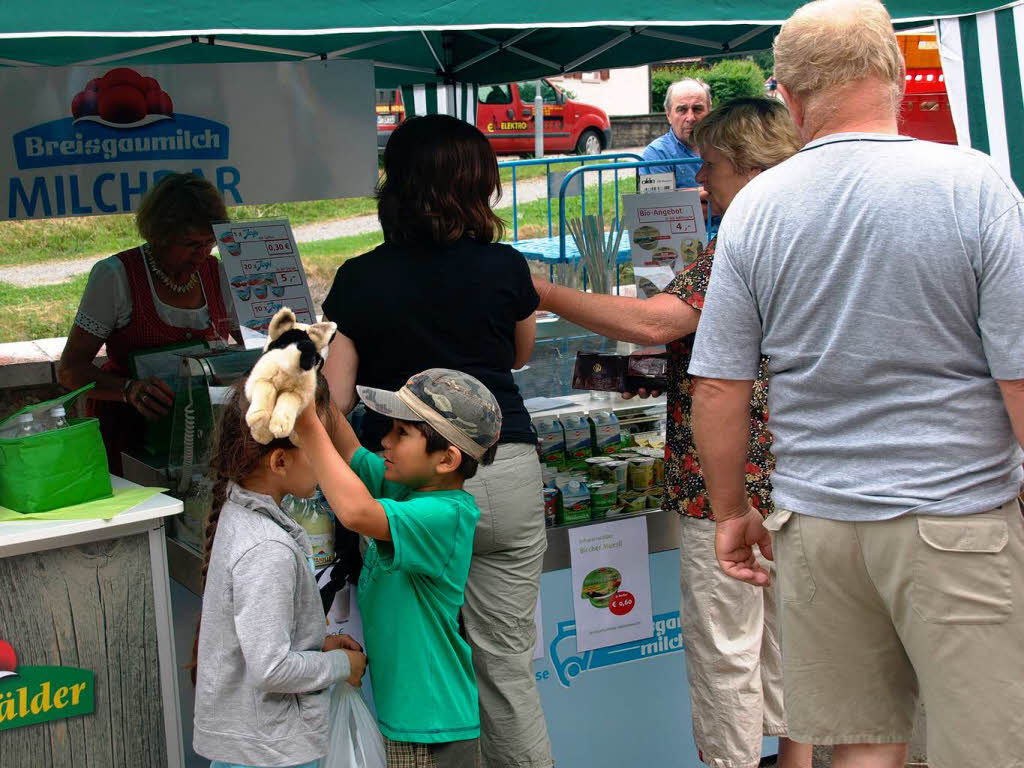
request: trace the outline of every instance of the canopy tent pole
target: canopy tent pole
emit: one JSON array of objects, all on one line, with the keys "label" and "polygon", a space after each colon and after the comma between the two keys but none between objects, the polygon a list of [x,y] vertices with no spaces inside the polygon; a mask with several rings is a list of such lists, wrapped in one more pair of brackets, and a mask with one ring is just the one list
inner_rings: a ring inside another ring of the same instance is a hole
[{"label": "canopy tent pole", "polygon": [[512,41],[517,42],[537,30],[531,29],[516,35],[507,43],[502,43],[492,38],[475,31],[465,31],[467,35],[488,43],[495,46],[494,51],[488,52],[488,56],[503,51],[509,52],[551,68],[560,73],[565,71],[564,67],[553,61],[521,49],[513,45]]},{"label": "canopy tent pole", "polygon": [[373,60],[374,67],[387,69],[391,69],[403,71],[417,72],[436,75],[436,71],[428,68],[402,64],[385,62]]},{"label": "canopy tent pole", "polygon": [[185,39],[176,40],[137,49],[134,49],[92,59],[75,62],[70,66],[88,66],[102,64],[127,58],[139,56],[193,44],[197,40],[194,38],[183,38]]},{"label": "canopy tent pole", "polygon": [[574,71],[581,64],[620,44],[624,41],[642,32],[645,27],[636,27],[618,36],[565,65],[564,71]]},{"label": "canopy tent pole", "polygon": [[729,41],[724,46],[729,49],[735,48],[771,29],[772,27],[768,25],[762,25],[751,30]]},{"label": "canopy tent pole", "polygon": [[652,29],[648,27],[640,31],[639,34],[645,36],[672,42],[676,42],[708,48],[719,51],[723,50],[723,44],[708,40],[670,33],[659,30]]},{"label": "canopy tent pole", "polygon": [[207,38],[208,44],[213,45],[251,51],[270,53],[286,56],[290,56],[302,59],[317,59],[322,58],[321,55],[306,51],[300,51],[248,43],[224,40],[215,36],[211,36]]},{"label": "canopy tent pole", "polygon": [[421,31],[421,35],[437,65],[440,70],[444,70],[444,65],[438,56],[434,47],[431,43],[425,32]]},{"label": "canopy tent pole", "polygon": [[[479,34],[473,36],[490,43],[495,46],[491,49],[480,54],[453,68],[453,73],[474,65],[498,53],[503,50],[508,50],[519,55],[523,55],[520,49],[512,47],[515,43],[520,41],[537,30],[529,29],[521,32],[513,37],[504,44],[497,43],[497,41]],[[541,61],[539,63],[550,65],[553,62]]]},{"label": "canopy tent pole", "polygon": [[406,34],[397,34],[389,36],[325,53],[323,57],[330,59],[339,57],[370,48],[378,46],[399,40],[405,39]]},{"label": "canopy tent pole", "polygon": [[535,82],[534,113],[534,131],[535,157],[540,158],[544,157],[544,113],[542,89],[542,80],[538,78]]}]

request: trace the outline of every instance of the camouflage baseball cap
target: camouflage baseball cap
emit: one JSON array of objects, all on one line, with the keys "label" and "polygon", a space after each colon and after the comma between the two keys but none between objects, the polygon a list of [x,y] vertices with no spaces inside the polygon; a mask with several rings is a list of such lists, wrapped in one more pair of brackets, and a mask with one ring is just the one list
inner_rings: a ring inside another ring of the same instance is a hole
[{"label": "camouflage baseball cap", "polygon": [[414,375],[396,392],[362,386],[357,387],[358,394],[368,408],[380,414],[404,421],[428,423],[455,446],[479,461],[487,450],[498,441],[502,422],[500,407],[493,395],[479,380],[465,373],[449,369],[434,368]]}]

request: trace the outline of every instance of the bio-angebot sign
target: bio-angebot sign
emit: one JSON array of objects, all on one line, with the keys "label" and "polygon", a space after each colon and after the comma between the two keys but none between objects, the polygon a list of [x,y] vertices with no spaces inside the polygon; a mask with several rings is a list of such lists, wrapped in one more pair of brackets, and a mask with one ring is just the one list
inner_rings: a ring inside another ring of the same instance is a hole
[{"label": "bio-angebot sign", "polygon": [[164,174],[193,170],[213,183],[229,205],[358,196],[371,193],[377,178],[372,64],[358,61],[116,67],[23,68],[0,71],[0,90],[6,103],[18,106],[0,115],[0,179],[7,198],[1,214],[8,219],[121,213],[135,210],[145,194]]},{"label": "bio-angebot sign", "polygon": [[649,297],[661,292],[676,275],[700,256],[707,238],[698,189],[675,190],[623,196],[624,228],[629,231],[631,252],[638,295]]}]

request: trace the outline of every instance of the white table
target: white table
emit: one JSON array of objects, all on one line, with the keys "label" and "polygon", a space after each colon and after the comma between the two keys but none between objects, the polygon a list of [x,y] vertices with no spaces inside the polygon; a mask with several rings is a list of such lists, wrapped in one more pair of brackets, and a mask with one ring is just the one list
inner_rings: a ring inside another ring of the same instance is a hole
[{"label": "white table", "polygon": [[[64,664],[94,669],[97,688],[97,705],[95,714],[21,729],[0,731],[4,754],[16,764],[21,756],[30,761],[38,758],[41,738],[53,744],[69,742],[68,731],[74,731],[77,753],[69,755],[78,764],[130,765],[155,759],[171,768],[181,768],[184,763],[176,661],[174,648],[164,518],[183,512],[182,502],[164,494],[158,494],[110,520],[33,520],[0,522],[0,622],[24,664]],[[158,684],[166,753],[164,764],[159,734],[138,733],[143,706],[153,715],[158,709],[144,699],[134,700],[141,676],[156,684],[150,649],[159,659]],[[113,488],[139,487],[125,479],[111,476]],[[146,591],[152,582],[152,620]],[[49,729],[62,733],[55,741]],[[80,754],[83,743],[90,755]],[[126,560],[120,569],[116,559]]]}]

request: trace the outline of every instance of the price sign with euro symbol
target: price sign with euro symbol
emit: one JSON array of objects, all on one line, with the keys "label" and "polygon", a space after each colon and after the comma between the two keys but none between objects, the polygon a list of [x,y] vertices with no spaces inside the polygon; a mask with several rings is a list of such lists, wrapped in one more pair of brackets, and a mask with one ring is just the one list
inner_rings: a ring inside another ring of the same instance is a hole
[{"label": "price sign with euro symbol", "polygon": [[299,322],[314,324],[313,303],[292,230],[287,219],[267,219],[241,222],[237,221],[215,224],[213,228],[218,242],[218,250],[231,290],[232,305],[241,328],[264,333],[274,312],[285,305],[294,311]]}]

